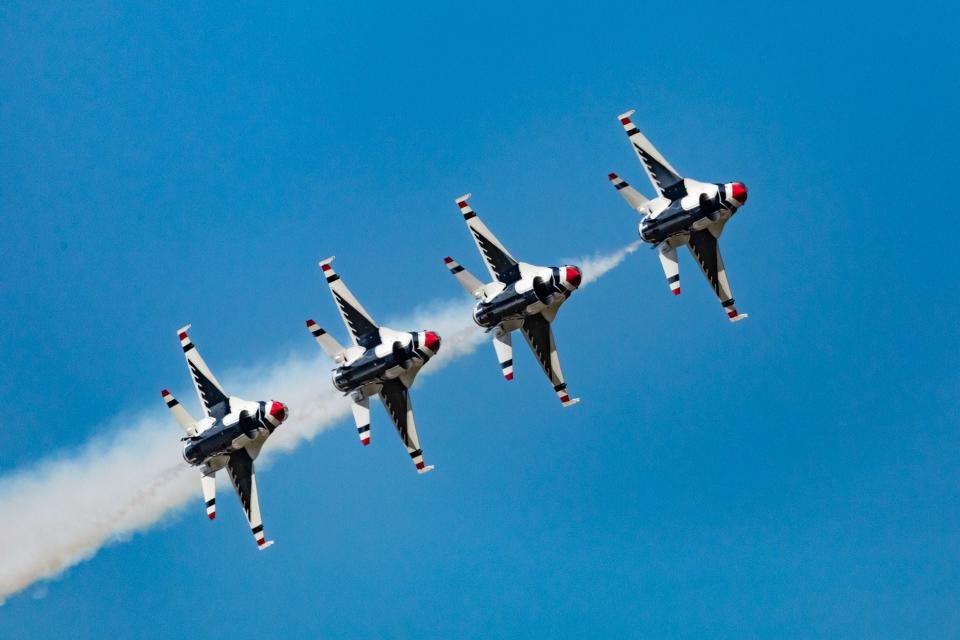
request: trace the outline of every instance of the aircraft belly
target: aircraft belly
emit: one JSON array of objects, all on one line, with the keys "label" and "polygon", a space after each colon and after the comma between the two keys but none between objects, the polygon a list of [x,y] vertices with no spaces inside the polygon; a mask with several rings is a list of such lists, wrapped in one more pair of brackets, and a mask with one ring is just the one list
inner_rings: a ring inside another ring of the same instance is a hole
[{"label": "aircraft belly", "polygon": [[710,226],[713,222],[708,217],[704,217],[694,221],[690,227],[691,231],[698,231],[706,228]]},{"label": "aircraft belly", "polygon": [[218,456],[225,455],[251,442],[253,439],[246,435],[238,423],[209,434],[187,444],[184,449],[184,457],[186,461],[194,465],[198,465]]},{"label": "aircraft belly", "polygon": [[258,428],[252,437],[247,433],[242,433],[232,440],[230,444],[231,451],[235,451],[248,446],[264,437],[262,431],[266,430]]},{"label": "aircraft belly", "polygon": [[399,378],[409,371],[417,369],[423,366],[424,362],[421,358],[414,356],[408,361],[410,365],[406,367],[394,363],[392,358],[383,360],[375,365],[365,365],[360,369],[352,371],[343,372],[342,377],[337,378],[335,385],[338,389],[346,393],[372,386],[379,385],[387,381]]},{"label": "aircraft belly", "polygon": [[400,376],[406,370],[402,366],[396,365],[385,370],[382,377],[383,380],[389,380],[394,379]]},{"label": "aircraft belly", "polygon": [[513,290],[508,293],[504,293],[489,301],[478,304],[474,313],[475,320],[480,327],[491,328],[499,325],[505,321],[513,319],[521,319],[528,314],[527,308],[538,304],[543,305],[539,301],[534,291],[518,292]]},{"label": "aircraft belly", "polygon": [[538,300],[529,306],[524,310],[523,317],[533,315],[542,311],[549,306]]},{"label": "aircraft belly", "polygon": [[689,233],[697,220],[697,212],[681,211],[649,220],[641,225],[641,237],[648,242],[656,244],[663,242],[667,239],[680,234]]}]

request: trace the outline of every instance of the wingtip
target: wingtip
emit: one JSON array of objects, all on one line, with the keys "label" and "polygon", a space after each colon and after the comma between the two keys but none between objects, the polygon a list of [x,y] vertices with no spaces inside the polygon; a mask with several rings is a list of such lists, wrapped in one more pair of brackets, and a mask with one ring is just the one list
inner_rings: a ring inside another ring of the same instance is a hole
[{"label": "wingtip", "polygon": [[617,180],[619,178],[618,174],[612,172],[608,174],[608,180],[613,181]]},{"label": "wingtip", "polygon": [[733,323],[738,322],[745,319],[749,317],[749,314],[743,313],[741,313],[736,316],[731,318],[730,317],[730,322]]},{"label": "wingtip", "polygon": [[161,394],[163,398],[166,398],[171,395],[168,389],[163,389],[161,392]]},{"label": "wingtip", "polygon": [[581,400],[578,396],[577,398],[573,398],[568,400],[568,401],[562,403],[564,408],[572,406],[579,403]]},{"label": "wingtip", "polygon": [[467,193],[455,199],[455,202],[459,205],[467,200],[472,197],[472,193]]},{"label": "wingtip", "polygon": [[322,268],[325,265],[327,265],[331,263],[335,260],[336,256],[331,256],[321,261],[317,264]]},{"label": "wingtip", "polygon": [[312,319],[307,319],[305,323],[308,328],[312,327],[312,326],[316,325],[315,321]]},{"label": "wingtip", "polygon": [[634,113],[635,113],[635,109],[631,109],[619,115],[618,118],[621,122],[624,120],[629,120]]},{"label": "wingtip", "polygon": [[258,545],[258,551],[262,551],[268,548],[273,545],[276,541],[270,540],[261,545]]},{"label": "wingtip", "polygon": [[430,465],[426,466],[421,469],[417,469],[418,474],[422,475],[423,474],[427,473],[435,469],[435,465]]},{"label": "wingtip", "polygon": [[188,323],[180,328],[177,332],[179,336],[183,336],[192,328],[192,324]]}]

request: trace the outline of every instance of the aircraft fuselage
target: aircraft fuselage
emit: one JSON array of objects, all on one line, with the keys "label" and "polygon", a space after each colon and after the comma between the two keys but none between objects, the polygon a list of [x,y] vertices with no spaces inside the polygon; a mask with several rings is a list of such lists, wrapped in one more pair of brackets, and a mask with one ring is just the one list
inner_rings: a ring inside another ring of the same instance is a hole
[{"label": "aircraft fuselage", "polygon": [[562,304],[570,294],[580,285],[581,273],[579,269],[571,266],[559,267],[535,267],[521,263],[520,268],[521,279],[506,285],[496,282],[486,286],[483,297],[474,308],[474,319],[477,325],[486,329],[491,329],[509,321],[516,320],[539,313],[550,306]]},{"label": "aircraft fuselage", "polygon": [[743,203],[733,198],[734,183],[724,184],[714,184],[685,179],[682,188],[676,190],[678,196],[671,200],[659,198],[648,203],[647,215],[639,225],[639,233],[642,240],[653,245],[658,245],[676,236],[685,236],[719,221],[724,221],[730,218]]},{"label": "aircraft fuselage", "polygon": [[259,440],[265,440],[287,416],[285,406],[275,402],[253,402],[232,398],[228,402],[231,412],[220,418],[207,418],[213,422],[198,435],[188,439],[183,451],[184,460],[194,466],[201,465],[216,457],[230,454]]},{"label": "aircraft fuselage", "polygon": [[360,388],[381,383],[397,378],[406,372],[420,369],[439,350],[440,340],[436,333],[427,331],[419,332],[399,332],[381,326],[379,331],[381,342],[368,348],[354,347],[347,350],[347,362],[332,371],[333,385],[341,392],[348,393]]}]

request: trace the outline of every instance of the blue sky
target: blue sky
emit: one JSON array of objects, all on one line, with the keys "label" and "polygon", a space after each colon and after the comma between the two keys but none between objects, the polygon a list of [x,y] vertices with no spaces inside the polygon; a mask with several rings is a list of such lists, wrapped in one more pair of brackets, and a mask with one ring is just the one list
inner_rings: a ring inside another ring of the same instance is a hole
[{"label": "blue sky", "polygon": [[516,255],[535,264],[617,248],[634,239],[637,219],[605,181],[609,170],[647,188],[615,115],[636,107],[635,121],[681,173],[708,181],[743,180],[750,189],[750,202],[728,227],[721,246],[738,305],[751,319],[730,326],[689,256],[681,256],[682,297],[670,296],[654,254],[644,249],[566,304],[555,326],[565,373],[582,404],[562,410],[526,349],[516,351],[516,381],[503,383],[491,348],[485,347],[423,383],[415,399],[422,444],[437,472],[414,475],[380,408],[375,409],[375,445],[364,451],[347,423],[320,436],[259,475],[262,504],[276,547],[257,555],[232,496],[224,496],[216,525],[206,523],[200,496],[180,516],[6,602],[0,616],[0,637],[171,637],[208,627],[233,637],[948,637],[960,635],[957,395],[957,281],[951,182],[958,173],[956,5],[920,2],[903,6],[820,3],[778,8],[764,4],[584,7],[577,3],[457,9],[439,6],[123,6],[0,6],[0,314],[0,405],[7,407],[0,475],[21,470],[101,436],[109,418],[157,405],[161,387],[188,388],[174,330],[188,320],[206,358],[217,372],[316,348],[301,324],[310,316],[340,331],[315,261],[330,254],[372,313],[383,318],[460,292],[440,262],[449,252],[477,273],[482,268],[452,199],[472,190],[474,207]]}]

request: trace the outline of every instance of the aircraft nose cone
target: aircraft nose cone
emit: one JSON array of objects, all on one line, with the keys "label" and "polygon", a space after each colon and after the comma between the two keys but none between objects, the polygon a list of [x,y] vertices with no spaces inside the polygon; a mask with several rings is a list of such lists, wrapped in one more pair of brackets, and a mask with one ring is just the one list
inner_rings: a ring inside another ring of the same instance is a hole
[{"label": "aircraft nose cone", "polygon": [[575,266],[566,266],[566,279],[574,288],[578,288],[580,286],[582,279],[582,273],[580,269]]},{"label": "aircraft nose cone", "polygon": [[282,423],[288,416],[288,411],[286,406],[279,402],[273,401],[270,406],[269,413],[278,423]]},{"label": "aircraft nose cone", "polygon": [[441,340],[438,334],[428,330],[425,334],[424,344],[425,348],[435,354],[439,351]]},{"label": "aircraft nose cone", "polygon": [[743,183],[737,182],[732,184],[732,197],[736,200],[742,205],[746,202],[748,194],[746,186]]}]

